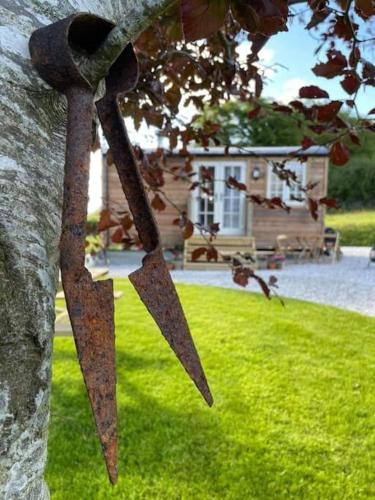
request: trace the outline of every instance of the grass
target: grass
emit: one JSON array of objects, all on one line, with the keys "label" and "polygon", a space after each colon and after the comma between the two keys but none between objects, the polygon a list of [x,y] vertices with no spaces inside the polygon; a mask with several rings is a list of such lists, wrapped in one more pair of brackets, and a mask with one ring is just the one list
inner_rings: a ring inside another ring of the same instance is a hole
[{"label": "grass", "polygon": [[118,280],[115,288],[126,292],[116,305],[119,424],[120,431],[119,484],[114,488],[108,484],[71,338],[55,338],[52,410],[47,478],[53,500],[68,499],[229,499],[362,499],[375,497],[375,320],[329,307],[288,300],[285,310],[277,301],[267,302],[261,295],[187,285],[178,287],[215,399],[214,408],[207,408],[177,362],[127,281]]},{"label": "grass", "polygon": [[344,246],[372,246],[375,242],[375,210],[357,210],[359,211],[346,212],[342,212],[327,214],[325,220],[325,225],[333,228],[341,233],[340,243]]}]

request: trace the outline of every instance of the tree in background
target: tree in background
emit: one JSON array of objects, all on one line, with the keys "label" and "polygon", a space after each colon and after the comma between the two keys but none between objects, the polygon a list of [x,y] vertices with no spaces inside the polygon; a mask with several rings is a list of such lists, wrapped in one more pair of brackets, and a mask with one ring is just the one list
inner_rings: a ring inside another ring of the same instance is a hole
[{"label": "tree in background", "polygon": [[[257,114],[258,107],[254,107],[252,103],[231,100],[220,106],[210,107],[205,107],[201,116],[200,115],[196,122],[198,128],[204,126],[204,123],[211,122],[221,126],[216,135],[216,137],[222,145],[229,146],[293,146],[301,144],[304,134],[301,126],[304,117],[295,111],[290,115],[282,114],[273,110],[272,103],[263,99],[258,99],[257,104],[260,108]],[[251,119],[252,114],[255,110],[256,116]]]},{"label": "tree in background", "polygon": [[348,144],[348,147],[351,151],[351,157],[345,169],[341,169],[331,168],[329,174],[329,196],[338,200],[340,206],[345,209],[371,207],[375,207],[375,143],[373,134],[367,133],[360,134],[361,142],[361,148]]}]

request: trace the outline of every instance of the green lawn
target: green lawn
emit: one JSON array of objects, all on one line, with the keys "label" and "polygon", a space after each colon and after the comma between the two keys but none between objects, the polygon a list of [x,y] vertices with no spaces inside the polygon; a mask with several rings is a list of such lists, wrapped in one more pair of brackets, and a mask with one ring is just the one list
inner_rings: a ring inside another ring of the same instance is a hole
[{"label": "green lawn", "polygon": [[340,244],[346,246],[372,246],[375,242],[375,211],[367,210],[358,210],[360,211],[346,212],[342,212],[327,214],[325,218],[325,225],[340,231],[341,235]]},{"label": "green lawn", "polygon": [[215,399],[212,410],[205,405],[148,316],[129,283],[116,280],[116,288],[126,292],[116,303],[119,421],[120,431],[120,480],[115,488],[108,484],[71,338],[55,338],[52,411],[47,481],[50,486],[53,500],[132,499],[234,499],[238,500],[295,498],[312,499],[358,499],[375,498],[375,320],[332,308],[288,300],[285,310],[276,299],[269,303],[260,295],[194,286],[178,287]]}]

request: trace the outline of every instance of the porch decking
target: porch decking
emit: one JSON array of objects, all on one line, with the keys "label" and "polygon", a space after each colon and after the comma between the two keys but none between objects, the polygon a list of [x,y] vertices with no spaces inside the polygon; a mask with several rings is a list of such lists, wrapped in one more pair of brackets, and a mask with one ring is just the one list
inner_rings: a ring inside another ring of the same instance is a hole
[{"label": "porch decking", "polygon": [[213,243],[219,254],[218,261],[208,261],[205,255],[202,255],[198,260],[194,261],[192,259],[192,254],[194,250],[203,247],[207,248],[209,246],[206,240],[201,236],[196,235],[185,241],[184,250],[184,260],[183,267],[187,270],[213,270],[228,269],[228,264],[230,264],[231,257],[238,253],[250,255],[256,262],[256,250],[254,238],[249,236],[220,236],[215,239]]}]

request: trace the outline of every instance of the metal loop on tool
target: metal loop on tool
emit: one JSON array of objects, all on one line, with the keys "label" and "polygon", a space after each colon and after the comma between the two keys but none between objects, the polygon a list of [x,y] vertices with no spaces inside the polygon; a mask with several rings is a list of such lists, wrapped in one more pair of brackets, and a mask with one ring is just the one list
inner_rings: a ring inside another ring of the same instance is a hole
[{"label": "metal loop on tool", "polygon": [[114,26],[113,22],[88,13],[78,13],[70,16],[60,21],[37,30],[32,34],[29,45],[32,62],[42,78],[53,87],[62,92],[74,85],[83,87],[93,90],[90,83],[81,73],[74,59],[74,51],[80,54],[92,55],[98,49]]}]

